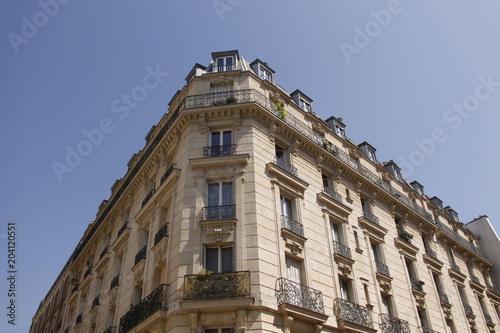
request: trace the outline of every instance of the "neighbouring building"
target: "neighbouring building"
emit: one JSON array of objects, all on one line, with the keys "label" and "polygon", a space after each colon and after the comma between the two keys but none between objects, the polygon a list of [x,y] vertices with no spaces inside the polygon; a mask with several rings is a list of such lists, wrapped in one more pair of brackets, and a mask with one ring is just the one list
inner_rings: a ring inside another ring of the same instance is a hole
[{"label": "neighbouring building", "polygon": [[322,119],[314,111],[313,100],[299,89],[289,93],[275,82],[275,71],[260,59],[248,63],[236,51],[214,52],[208,68],[197,63],[186,77],[186,85],[174,95],[169,104],[169,111],[147,134],[145,147],[130,159],[127,173],[113,184],[110,197],[100,205],[97,214],[33,317],[30,333],[102,333],[149,332],[210,333],[277,332],[459,333],[500,332],[500,298],[497,279],[491,276],[496,258],[487,252],[481,238],[459,220],[457,212],[436,197],[428,197],[419,181],[408,183],[395,161],[378,162],[375,148],[367,142],[357,145],[346,136],[346,126],[341,117]]}]

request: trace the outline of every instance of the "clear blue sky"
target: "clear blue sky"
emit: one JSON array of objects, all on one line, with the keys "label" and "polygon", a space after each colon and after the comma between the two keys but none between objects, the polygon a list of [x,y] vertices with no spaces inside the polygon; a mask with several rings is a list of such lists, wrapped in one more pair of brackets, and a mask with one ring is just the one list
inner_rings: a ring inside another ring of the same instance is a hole
[{"label": "clear blue sky", "polygon": [[[487,214],[496,228],[500,231],[498,151],[500,115],[500,46],[498,42],[500,3],[495,1],[442,0],[438,1],[296,1],[231,0],[139,1],[97,1],[41,0],[50,4],[43,9],[36,1],[4,1],[0,6],[1,101],[0,128],[1,145],[0,278],[0,332],[27,332],[33,315],[103,200],[109,198],[111,185],[126,172],[126,164],[132,155],[144,146],[144,136],[167,110],[167,104],[195,63],[209,64],[211,52],[236,49],[249,61],[259,58],[276,70],[276,81],[291,92],[298,88],[314,99],[313,109],[325,119],[331,115],[342,117],[347,125],[347,135],[357,143],[367,141],[378,149],[379,160],[411,163],[405,169],[408,180],[418,180],[430,196],[436,195],[458,212],[462,221],[467,222],[481,214]],[[6,235],[8,221],[17,222],[17,326],[7,325],[7,260]],[[73,167],[59,179],[53,169],[54,161],[64,165],[68,147],[75,150],[85,137],[84,133],[101,125],[109,131],[81,160],[73,160]],[[123,104],[121,95],[146,91],[127,113],[113,111]],[[144,90],[143,79],[151,71],[161,71],[158,82],[148,80],[150,90]]]}]

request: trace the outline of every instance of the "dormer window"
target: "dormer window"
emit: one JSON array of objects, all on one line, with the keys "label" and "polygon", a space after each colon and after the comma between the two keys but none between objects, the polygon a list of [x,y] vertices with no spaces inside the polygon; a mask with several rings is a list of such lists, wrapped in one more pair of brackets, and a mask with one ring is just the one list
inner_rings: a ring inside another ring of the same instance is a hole
[{"label": "dormer window", "polygon": [[234,58],[232,57],[221,57],[216,59],[216,63],[215,70],[217,72],[232,71],[234,68]]},{"label": "dormer window", "polygon": [[[332,116],[326,120],[326,122],[335,134],[343,139],[346,139],[345,128],[346,125],[342,122],[343,118],[336,118]],[[365,153],[366,154],[366,150],[363,150]],[[374,147],[373,150],[375,151]]]},{"label": "dormer window", "polygon": [[394,176],[396,180],[400,182],[404,182],[404,179],[402,175],[401,170],[392,159],[390,162],[385,163],[385,168]]},{"label": "dormer window", "polygon": [[299,90],[298,89],[293,92],[290,95],[292,99],[303,111],[308,112],[312,112],[312,104],[313,100],[309,98],[309,97]]},{"label": "dormer window", "polygon": [[417,193],[422,196],[424,195],[424,188],[421,184],[416,181],[414,181],[410,183],[410,184]]},{"label": "dormer window", "polygon": [[437,197],[435,196],[431,198],[430,201],[433,204],[440,210],[443,211],[443,202]]},{"label": "dormer window", "polygon": [[250,65],[251,68],[254,72],[260,79],[268,81],[272,83],[273,81],[273,75],[275,72],[273,69],[269,67],[267,63],[260,60],[261,59],[255,59]]},{"label": "dormer window", "polygon": [[235,70],[237,66],[236,66],[239,60],[239,54],[237,50],[217,52],[212,53],[212,59],[211,72],[220,72],[231,71]]},{"label": "dormer window", "polygon": [[446,212],[447,216],[454,220],[454,221],[459,222],[459,220],[458,213],[455,211],[449,206],[448,206],[444,208],[445,212]]},{"label": "dormer window", "polygon": [[345,137],[345,129],[338,124],[336,122],[335,127],[335,133],[339,136],[344,139]]}]

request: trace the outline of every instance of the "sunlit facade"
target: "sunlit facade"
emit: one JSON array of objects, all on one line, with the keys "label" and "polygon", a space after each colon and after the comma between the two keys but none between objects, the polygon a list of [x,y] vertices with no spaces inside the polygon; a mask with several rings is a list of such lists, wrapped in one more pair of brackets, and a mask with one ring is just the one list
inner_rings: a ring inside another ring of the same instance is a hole
[{"label": "sunlit facade", "polygon": [[376,332],[391,333],[500,332],[500,298],[491,274],[493,264],[481,250],[478,238],[459,222],[457,213],[436,197],[428,197],[419,182],[408,183],[395,162],[378,162],[375,148],[367,142],[356,144],[346,136],[346,127],[341,118],[331,117],[324,120],[314,112],[313,100],[300,90],[288,93],[275,82],[275,71],[259,58],[251,63],[240,57],[238,51],[212,52],[212,62],[206,67],[197,63],[186,77],[186,84],[169,102],[169,111],[147,135],[145,147],[130,159],[127,173],[112,186],[110,199],[102,201],[95,220],[91,223],[33,318],[31,333],[74,333],[176,332],[183,333],[301,332]]}]

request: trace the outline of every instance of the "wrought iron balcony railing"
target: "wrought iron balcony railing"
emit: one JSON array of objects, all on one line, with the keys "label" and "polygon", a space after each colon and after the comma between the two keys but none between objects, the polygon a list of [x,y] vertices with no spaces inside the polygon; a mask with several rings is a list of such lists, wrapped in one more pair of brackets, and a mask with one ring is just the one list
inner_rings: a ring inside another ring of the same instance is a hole
[{"label": "wrought iron balcony railing", "polygon": [[350,248],[344,245],[339,242],[335,241],[333,241],[334,251],[337,254],[346,258],[351,259],[352,259],[352,257]]},{"label": "wrought iron balcony railing", "polygon": [[390,277],[390,273],[389,268],[386,264],[376,261],[375,260],[376,269],[377,273],[379,273],[385,276]]},{"label": "wrought iron balcony railing", "polygon": [[211,70],[214,74],[216,72],[220,72],[231,71],[236,70],[236,65],[233,64],[229,65],[216,65],[214,64],[212,68],[211,66]]},{"label": "wrought iron balcony railing", "polygon": [[377,216],[376,216],[372,213],[367,211],[363,211],[363,217],[367,220],[376,224],[379,224],[379,221]]},{"label": "wrought iron balcony railing", "polygon": [[289,304],[315,312],[322,314],[324,314],[324,306],[322,292],[290,280],[283,278],[279,278],[276,282],[276,294],[278,305],[285,304]]},{"label": "wrought iron balcony railing", "polygon": [[487,257],[476,247],[472,244],[460,236],[457,232],[453,231],[450,227],[446,226],[443,222],[439,221],[438,222],[439,229],[452,238],[464,247],[468,249],[484,259],[489,261]]},{"label": "wrought iron balcony railing", "polygon": [[487,323],[493,323],[492,317],[488,314],[486,313],[485,312],[484,316]]},{"label": "wrought iron balcony railing", "polygon": [[283,159],[278,157],[276,157],[273,159],[273,163],[283,170],[289,173],[294,176],[298,177],[298,172],[297,168],[293,166],[289,163]]},{"label": "wrought iron balcony railing", "polygon": [[237,145],[235,144],[231,144],[233,145],[228,145],[208,146],[203,148],[203,157],[214,157],[227,156],[231,156],[236,154],[236,149]]},{"label": "wrought iron balcony railing", "polygon": [[324,186],[322,189],[322,191],[328,195],[330,197],[336,201],[342,204],[343,204],[343,199],[341,195],[336,192],[332,189]]},{"label": "wrought iron balcony railing", "polygon": [[169,223],[168,222],[164,224],[155,235],[154,240],[154,245],[157,245],[163,238],[167,238],[168,236],[168,227]]},{"label": "wrought iron balcony railing", "polygon": [[160,186],[161,186],[175,169],[176,165],[174,162],[166,171],[164,175],[161,178],[160,182]]},{"label": "wrought iron balcony railing", "polygon": [[460,267],[454,262],[451,262],[450,265],[452,269],[460,273],[461,273]]},{"label": "wrought iron balcony railing", "polygon": [[235,206],[234,204],[232,205],[210,206],[204,207],[202,210],[202,219],[205,220],[211,220],[230,219],[234,219],[235,217]]},{"label": "wrought iron balcony railing", "polygon": [[94,308],[100,305],[100,294],[96,296],[93,300],[91,308]]},{"label": "wrought iron balcony railing", "polygon": [[387,314],[380,314],[381,320],[380,328],[382,333],[410,333],[410,326],[408,321],[400,319],[396,317],[393,317]]},{"label": "wrought iron balcony railing", "polygon": [[347,301],[339,298],[334,300],[334,311],[338,321],[342,320],[360,325],[366,327],[373,328],[372,312],[369,308],[356,304]]},{"label": "wrought iron balcony railing", "polygon": [[246,297],[250,296],[250,271],[240,271],[238,272],[215,273],[204,275],[186,275],[184,278],[184,299],[188,300],[215,299],[227,298]]},{"label": "wrought iron balcony railing", "polygon": [[84,275],[83,279],[85,280],[92,272],[92,267],[89,267],[84,274]]},{"label": "wrought iron balcony railing", "polygon": [[117,329],[115,326],[111,326],[109,327],[101,333],[116,333]]},{"label": "wrought iron balcony railing", "polygon": [[282,222],[282,226],[283,228],[292,232],[295,234],[303,237],[304,235],[304,230],[303,226],[300,222],[293,220],[293,219],[283,215],[281,217]]},{"label": "wrought iron balcony railing", "polygon": [[426,253],[431,257],[437,259],[437,255],[436,252],[429,248],[426,248]]},{"label": "wrought iron balcony railing", "polygon": [[128,228],[128,221],[126,221],[118,231],[117,236],[118,239],[122,233]]},{"label": "wrought iron balcony railing", "polygon": [[480,285],[480,282],[478,277],[474,275],[471,275],[470,278],[473,282],[479,285]]},{"label": "wrought iron balcony railing", "polygon": [[441,292],[438,291],[438,294],[440,301],[445,303],[450,304],[449,301],[448,297],[445,293]]},{"label": "wrought iron balcony railing", "polygon": [[493,292],[496,293],[496,288],[494,286],[487,282],[486,285],[486,287],[488,290]]},{"label": "wrought iron balcony railing", "polygon": [[124,315],[120,319],[120,328],[119,333],[124,333],[128,332],[158,311],[163,310],[167,310],[167,284],[162,284],[150,294],[146,297],[139,303],[132,308]]},{"label": "wrought iron balcony railing", "polygon": [[118,286],[119,286],[119,282],[120,274],[118,274],[111,280],[110,285],[110,291],[114,288]]},{"label": "wrought iron balcony railing", "polygon": [[147,203],[153,196],[155,193],[156,189],[154,188],[152,188],[148,193],[145,198],[142,202],[141,208],[142,207],[144,207]]},{"label": "wrought iron balcony railing", "polygon": [[411,282],[412,289],[414,289],[418,291],[423,292],[423,281],[420,281],[414,278],[410,278],[410,282]]},{"label": "wrought iron balcony railing", "polygon": [[413,237],[414,236],[405,231],[401,231],[403,232],[399,232],[398,237],[403,241],[409,244],[411,244],[411,240]]},{"label": "wrought iron balcony railing", "polygon": [[473,311],[471,306],[467,303],[466,302],[462,302],[463,306],[464,309],[467,314],[469,314],[473,315]]},{"label": "wrought iron balcony railing", "polygon": [[107,254],[109,253],[109,246],[106,246],[100,254],[99,259],[100,260]]},{"label": "wrought iron balcony railing", "polygon": [[136,255],[135,257],[134,266],[138,264],[141,260],[145,260],[146,259],[147,249],[147,245],[145,245]]}]

